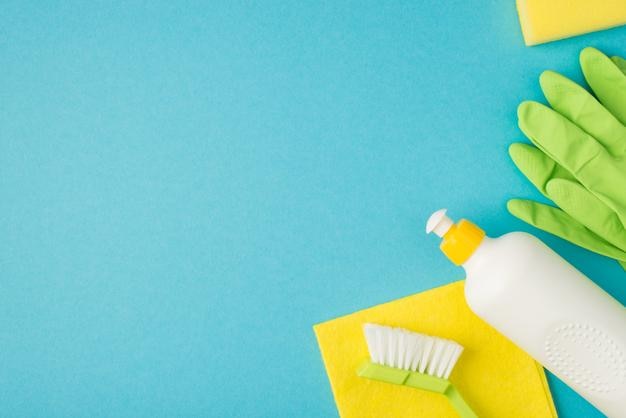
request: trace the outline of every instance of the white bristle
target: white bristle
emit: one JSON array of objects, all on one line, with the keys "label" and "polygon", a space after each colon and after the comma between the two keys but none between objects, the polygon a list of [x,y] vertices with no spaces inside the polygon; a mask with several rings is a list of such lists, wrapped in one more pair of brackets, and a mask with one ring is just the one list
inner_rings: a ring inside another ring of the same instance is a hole
[{"label": "white bristle", "polygon": [[413,332],[400,328],[394,328],[377,324],[365,323],[363,328],[371,360],[374,363],[406,370],[417,371],[441,378],[447,379],[451,373],[464,348],[454,341]]},{"label": "white bristle", "polygon": [[421,354],[419,362],[418,370],[421,374],[426,372],[426,367],[430,360],[435,340],[433,337],[422,335],[423,338]]},{"label": "white bristle", "polygon": [[406,333],[404,332],[400,332],[398,336],[398,352],[397,363],[400,365],[404,365],[405,352],[406,351],[401,348],[406,347],[405,337]]}]

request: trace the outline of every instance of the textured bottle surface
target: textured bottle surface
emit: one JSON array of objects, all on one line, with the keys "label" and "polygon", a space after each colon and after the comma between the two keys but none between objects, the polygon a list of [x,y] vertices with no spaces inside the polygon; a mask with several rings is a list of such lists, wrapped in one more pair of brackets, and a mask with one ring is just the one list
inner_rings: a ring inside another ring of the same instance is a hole
[{"label": "textured bottle surface", "polygon": [[465,292],[468,304],[473,311],[510,339],[593,404],[610,417],[626,417],[626,312],[622,305],[539,240],[528,233],[514,232],[495,239],[486,238],[463,266],[467,273]]}]

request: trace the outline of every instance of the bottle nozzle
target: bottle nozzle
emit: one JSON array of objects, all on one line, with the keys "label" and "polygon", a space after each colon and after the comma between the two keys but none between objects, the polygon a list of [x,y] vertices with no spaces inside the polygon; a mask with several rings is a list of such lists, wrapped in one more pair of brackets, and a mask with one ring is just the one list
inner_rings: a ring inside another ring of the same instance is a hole
[{"label": "bottle nozzle", "polygon": [[446,215],[447,209],[440,209],[431,215],[427,222],[426,229],[426,233],[430,233],[433,232],[440,237],[443,237],[453,225],[455,223]]},{"label": "bottle nozzle", "polygon": [[427,234],[433,232],[443,239],[440,245],[441,250],[451,261],[457,265],[461,265],[466,262],[480,244],[485,236],[484,231],[471,222],[462,219],[455,225],[453,221],[446,215],[446,209],[440,209],[431,215],[427,222],[426,229]]}]

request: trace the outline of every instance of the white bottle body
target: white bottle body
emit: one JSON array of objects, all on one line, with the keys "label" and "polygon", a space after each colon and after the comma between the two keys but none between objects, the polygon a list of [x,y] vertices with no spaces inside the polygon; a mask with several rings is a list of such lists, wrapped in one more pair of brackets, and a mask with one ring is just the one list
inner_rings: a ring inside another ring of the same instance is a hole
[{"label": "white bottle body", "polygon": [[610,418],[626,417],[626,311],[622,305],[534,236],[520,232],[514,232],[494,239],[485,237],[481,244],[463,266],[467,274],[465,293],[468,304],[475,313],[515,343]]}]

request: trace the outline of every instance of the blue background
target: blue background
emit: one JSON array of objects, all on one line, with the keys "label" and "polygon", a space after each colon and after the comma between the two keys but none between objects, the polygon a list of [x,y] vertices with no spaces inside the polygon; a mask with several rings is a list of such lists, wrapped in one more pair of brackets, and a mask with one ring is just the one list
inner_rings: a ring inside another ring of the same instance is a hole
[{"label": "blue background", "polygon": [[[626,27],[530,48],[524,47],[513,1],[431,1],[277,2],[3,2],[0,13],[0,298],[0,416],[136,416],[305,417],[337,416],[312,328],[315,323],[462,278],[464,273],[444,260],[434,238],[424,236],[424,221],[433,210],[448,206],[452,216],[471,218],[495,236],[514,229],[534,232],[623,303],[626,299],[625,275],[617,264],[526,226],[505,211],[508,197],[540,197],[508,159],[507,144],[523,139],[516,126],[516,106],[522,99],[542,99],[536,77],[548,67],[582,82],[577,53],[590,44],[610,54],[625,54]],[[549,379],[561,417],[602,416],[555,378]]]}]

